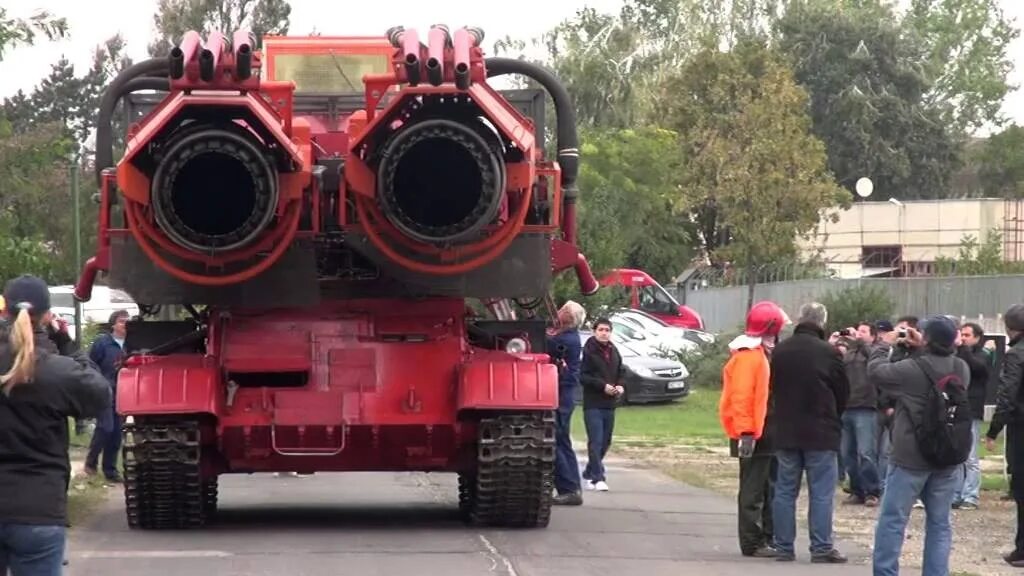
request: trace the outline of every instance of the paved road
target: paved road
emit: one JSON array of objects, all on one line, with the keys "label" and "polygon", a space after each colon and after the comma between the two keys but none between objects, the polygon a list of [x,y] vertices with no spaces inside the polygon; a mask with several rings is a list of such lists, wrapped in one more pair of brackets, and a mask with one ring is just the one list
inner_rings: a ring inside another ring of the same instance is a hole
[{"label": "paved road", "polygon": [[196,574],[317,576],[418,574],[531,576],[616,575],[645,573],[649,576],[778,574],[799,575],[824,568],[832,576],[869,574],[866,551],[839,544],[851,557],[850,565],[821,567],[808,563],[805,540],[798,541],[798,564],[743,558],[736,549],[734,501],[703,490],[694,489],[649,470],[631,469],[614,460],[609,466],[610,493],[588,493],[583,507],[557,508],[547,530],[483,530],[465,527],[457,518],[454,476],[411,474],[326,474],[303,478],[262,475],[221,477],[221,519],[217,525],[197,532],[131,532],[125,525],[120,490],[112,490],[111,499],[88,523],[74,530],[70,540],[68,576],[126,576],[131,575],[192,576]]}]

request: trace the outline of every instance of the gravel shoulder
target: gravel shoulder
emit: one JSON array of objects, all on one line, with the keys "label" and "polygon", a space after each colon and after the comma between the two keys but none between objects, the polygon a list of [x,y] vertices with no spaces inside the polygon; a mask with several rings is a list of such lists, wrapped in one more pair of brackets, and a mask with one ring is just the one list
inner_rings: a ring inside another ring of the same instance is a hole
[{"label": "gravel shoulder", "polygon": [[[1001,555],[1012,547],[1015,525],[1015,510],[1013,502],[1000,500],[1003,490],[987,486],[982,492],[981,509],[970,511],[953,510],[954,541],[951,562],[951,574],[955,576],[1003,576],[1018,575],[1022,572],[1003,563]],[[681,481],[731,496],[735,495],[738,488],[738,471],[737,460],[729,456],[727,449],[716,446],[684,446],[637,443],[616,439],[612,452],[646,466],[655,467]],[[852,542],[871,550],[878,509],[841,504],[846,494],[837,488],[834,527],[837,539]],[[924,511],[916,508],[911,514],[900,567],[904,570],[920,569],[924,532]],[[806,515],[807,498],[806,484],[799,495],[797,517],[803,526]],[[986,472],[998,475],[1000,464],[998,458],[984,462]]]}]

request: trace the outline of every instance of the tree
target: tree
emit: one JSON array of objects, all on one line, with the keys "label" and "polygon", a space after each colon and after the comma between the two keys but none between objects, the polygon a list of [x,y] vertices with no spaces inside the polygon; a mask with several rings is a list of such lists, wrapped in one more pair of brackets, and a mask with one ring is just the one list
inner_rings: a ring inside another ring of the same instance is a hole
[{"label": "tree", "polygon": [[1008,53],[1010,45],[1021,33],[1005,16],[999,6],[999,0],[914,0],[905,18],[906,27],[915,34],[926,50],[925,68],[932,84],[924,100],[926,105],[939,107],[943,112],[943,123],[952,126],[956,133],[973,133],[986,124],[1001,126],[1005,119],[1000,109],[1005,96],[1016,87],[1008,83],[1008,76],[1013,69],[1013,62]]},{"label": "tree", "polygon": [[289,28],[291,8],[288,0],[159,0],[158,9],[153,18],[157,37],[149,46],[150,56],[166,56],[174,46],[179,43],[185,32],[192,30],[200,31],[204,36],[215,29],[229,37],[234,31],[247,26],[256,37],[258,46],[262,46],[262,37],[267,34],[286,34]]},{"label": "tree", "polygon": [[974,235],[966,234],[962,237],[957,255],[953,258],[947,257],[937,257],[935,263],[936,275],[943,276],[974,276],[1024,273],[1024,263],[1018,262],[1006,261],[1003,255],[1003,233],[997,228],[991,228],[983,240]]},{"label": "tree", "polygon": [[815,134],[825,143],[829,158],[829,167],[840,184],[852,192],[856,181],[863,176],[870,176],[878,189],[900,198],[931,198],[944,196],[951,174],[958,164],[959,135],[946,124],[946,110],[925,100],[933,86],[928,74],[929,47],[900,23],[899,17],[890,6],[870,1],[861,2],[843,1],[839,10],[832,2],[806,1],[792,3],[774,28],[778,49],[788,57],[798,81],[810,95]]},{"label": "tree", "polygon": [[849,287],[842,290],[830,290],[821,299],[828,312],[829,331],[836,331],[851,327],[855,329],[859,322],[874,322],[884,319],[891,319],[895,311],[895,303],[888,289],[883,285],[869,283]]},{"label": "tree", "polygon": [[[681,189],[674,201],[678,210],[695,214],[698,221],[712,220],[728,229],[726,245],[710,245],[708,237],[703,239],[713,261],[720,263],[731,261],[748,269],[797,258],[796,238],[814,233],[823,210],[849,204],[849,197],[832,181],[823,144],[810,133],[811,123],[805,111],[809,97],[796,83],[783,57],[758,42],[743,42],[728,53],[710,49],[697,55],[677,76],[666,83],[658,114],[679,133],[682,150]],[[752,304],[756,275],[750,274],[748,306]]]},{"label": "tree", "polygon": [[990,136],[982,145],[975,159],[981,187],[985,195],[993,197],[1016,198],[1024,198],[1024,127],[1013,124],[1001,132]]},{"label": "tree", "polygon": [[11,17],[4,6],[0,6],[0,61],[2,61],[7,48],[34,44],[37,34],[42,33],[49,41],[66,35],[68,26],[65,18],[56,17],[49,12],[44,10],[38,11],[28,19]]}]

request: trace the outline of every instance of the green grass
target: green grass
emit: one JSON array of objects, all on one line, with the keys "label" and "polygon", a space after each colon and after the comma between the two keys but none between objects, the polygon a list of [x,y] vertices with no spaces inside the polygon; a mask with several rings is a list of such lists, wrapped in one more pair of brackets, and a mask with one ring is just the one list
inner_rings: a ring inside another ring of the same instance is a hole
[{"label": "green grass", "polygon": [[[615,420],[615,441],[635,444],[666,445],[670,444],[727,445],[718,417],[718,403],[720,395],[718,391],[697,389],[688,396],[670,403],[645,405],[628,405],[617,408]],[[586,437],[582,407],[577,407],[573,414],[572,434],[575,439],[585,441]]]}]

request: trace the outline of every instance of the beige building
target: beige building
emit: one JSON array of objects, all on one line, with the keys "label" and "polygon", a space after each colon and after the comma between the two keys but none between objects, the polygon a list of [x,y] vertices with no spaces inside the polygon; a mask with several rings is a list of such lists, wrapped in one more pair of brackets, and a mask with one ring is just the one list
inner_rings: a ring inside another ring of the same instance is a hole
[{"label": "beige building", "polygon": [[972,235],[982,242],[993,228],[1002,231],[1004,259],[1012,261],[1024,261],[1024,201],[997,199],[966,199],[962,200],[881,201],[855,202],[850,209],[839,213],[840,221],[833,223],[824,218],[816,238],[800,242],[808,255],[817,251],[839,278],[851,278],[871,276],[928,276],[934,274],[934,262],[938,256],[955,257],[964,235]]}]

